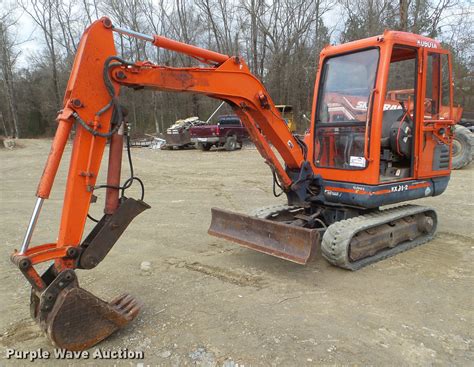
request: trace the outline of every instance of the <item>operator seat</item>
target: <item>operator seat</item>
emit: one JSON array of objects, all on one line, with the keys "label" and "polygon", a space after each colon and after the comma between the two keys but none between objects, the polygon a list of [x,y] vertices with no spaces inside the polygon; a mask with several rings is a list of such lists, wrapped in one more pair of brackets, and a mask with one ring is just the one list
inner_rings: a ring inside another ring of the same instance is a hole
[{"label": "operator seat", "polygon": [[395,109],[393,110],[384,110],[383,113],[382,126],[381,147],[383,148],[390,149],[391,146],[390,141],[390,132],[392,127],[395,122],[400,121],[403,115],[403,109]]}]

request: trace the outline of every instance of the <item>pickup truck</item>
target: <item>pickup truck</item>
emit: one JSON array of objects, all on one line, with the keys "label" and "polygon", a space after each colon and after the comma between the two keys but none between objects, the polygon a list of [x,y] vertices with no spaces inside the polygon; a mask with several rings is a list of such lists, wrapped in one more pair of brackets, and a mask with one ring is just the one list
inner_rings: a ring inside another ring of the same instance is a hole
[{"label": "pickup truck", "polygon": [[222,147],[229,152],[241,147],[244,139],[248,138],[248,133],[246,129],[242,124],[238,116],[234,115],[224,115],[218,117],[218,121],[216,125],[209,125],[193,126],[190,130],[191,141],[195,143],[196,148],[206,151],[210,150],[212,146]]}]

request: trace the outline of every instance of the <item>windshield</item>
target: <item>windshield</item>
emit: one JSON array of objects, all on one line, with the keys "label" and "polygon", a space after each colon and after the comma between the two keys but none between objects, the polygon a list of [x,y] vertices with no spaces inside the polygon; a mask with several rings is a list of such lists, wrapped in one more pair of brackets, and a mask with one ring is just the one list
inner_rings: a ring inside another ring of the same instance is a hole
[{"label": "windshield", "polygon": [[375,85],[376,74],[379,55],[378,49],[370,49],[364,51],[338,56],[330,58],[325,62],[322,76],[319,100],[318,113],[316,121],[319,123],[323,123],[343,121],[366,121],[367,103],[371,91]]},{"label": "windshield", "polygon": [[366,130],[371,124],[367,125],[368,102],[371,93],[375,86],[379,54],[379,50],[375,48],[348,54],[332,57],[325,61],[321,77],[316,115],[315,138],[315,164],[319,167],[351,169],[364,169],[367,164],[365,147],[367,143],[365,140]]}]

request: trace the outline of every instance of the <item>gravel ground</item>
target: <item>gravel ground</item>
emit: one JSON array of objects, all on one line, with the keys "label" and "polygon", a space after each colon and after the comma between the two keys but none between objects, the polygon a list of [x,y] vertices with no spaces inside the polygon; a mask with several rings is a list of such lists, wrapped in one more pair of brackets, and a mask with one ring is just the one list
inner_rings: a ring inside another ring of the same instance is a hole
[{"label": "gravel ground", "polygon": [[[145,359],[93,359],[94,348],[87,358],[62,361],[53,357],[27,365],[107,365],[130,366],[162,365],[240,366],[366,365],[473,365],[473,228],[473,181],[474,165],[453,173],[449,189],[441,197],[418,200],[437,209],[440,222],[438,236],[429,243],[356,272],[350,272],[329,266],[321,257],[304,267],[252,251],[207,235],[211,206],[242,212],[283,201],[272,197],[271,174],[256,150],[248,148],[236,152],[162,151],[134,149],[135,170],[146,183],[146,200],[152,207],[133,222],[104,261],[95,270],[78,272],[81,285],[106,300],[127,290],[146,304],[137,320],[99,345],[98,352],[144,351]],[[26,365],[26,360],[5,358],[8,348],[18,351],[55,351],[29,316],[29,288],[21,273],[9,263],[9,254],[20,245],[34,202],[34,192],[49,150],[50,140],[23,140],[15,150],[0,150],[0,166],[2,174],[0,232],[0,282],[1,286],[0,345],[2,356],[0,365]],[[64,163],[58,175],[51,199],[46,202],[33,240],[34,244],[54,242],[58,228],[66,168]],[[100,204],[95,204],[90,212],[97,217],[101,212]]]}]

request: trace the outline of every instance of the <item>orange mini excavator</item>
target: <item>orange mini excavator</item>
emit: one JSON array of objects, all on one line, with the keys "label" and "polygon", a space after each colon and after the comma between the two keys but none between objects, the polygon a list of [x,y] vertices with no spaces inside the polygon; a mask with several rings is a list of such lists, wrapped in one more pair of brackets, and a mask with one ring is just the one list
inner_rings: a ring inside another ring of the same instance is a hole
[{"label": "orange mini excavator", "polygon": [[[31,284],[31,314],[55,345],[71,350],[86,349],[99,342],[134,318],[140,310],[139,302],[127,294],[107,303],[79,287],[75,269],[92,269],[102,261],[134,217],[150,207],[143,200],[126,197],[126,190],[134,183],[144,184],[133,175],[121,184],[120,174],[124,140],[128,142],[125,113],[119,102],[120,88],[196,93],[226,101],[241,119],[254,143],[273,173],[275,195],[277,190],[287,195],[287,204],[258,210],[251,216],[213,209],[210,234],[234,241],[247,247],[304,265],[321,248],[322,255],[333,265],[354,270],[428,241],[435,235],[438,217],[432,208],[407,204],[380,211],[381,206],[442,194],[449,182],[453,119],[451,62],[449,53],[437,41],[409,33],[386,31],[383,35],[336,46],[328,46],[322,51],[316,80],[310,133],[303,140],[291,133],[262,83],[251,73],[243,60],[157,36],[150,36],[114,26],[109,18],[102,18],[91,25],[82,36],[64,98],[64,105],[57,118],[58,127],[36,195],[37,201],[21,249],[11,255],[12,260]],[[59,232],[56,243],[29,246],[43,201],[48,198],[70,132],[75,123],[76,129],[72,150]],[[157,65],[147,61],[129,62],[117,56],[114,44],[114,32],[145,40],[156,46],[188,55],[201,61],[207,67],[175,68]],[[106,188],[104,215],[88,235],[82,238],[94,190]],[[107,183],[98,186],[96,181],[107,140],[110,141]],[[43,262],[53,263],[41,276],[34,267]]]}]

